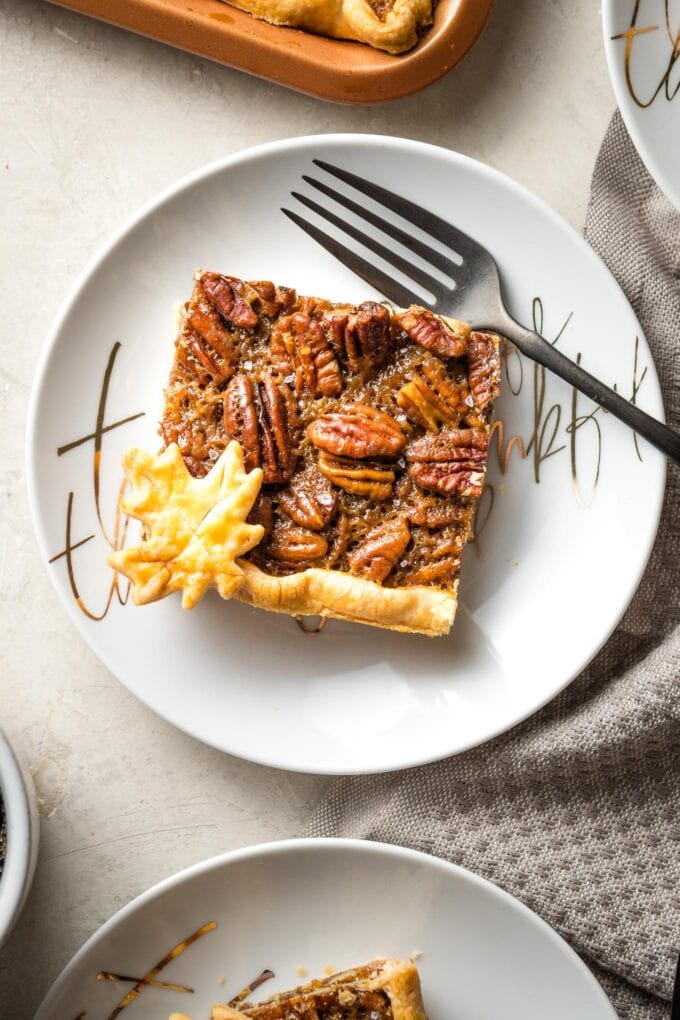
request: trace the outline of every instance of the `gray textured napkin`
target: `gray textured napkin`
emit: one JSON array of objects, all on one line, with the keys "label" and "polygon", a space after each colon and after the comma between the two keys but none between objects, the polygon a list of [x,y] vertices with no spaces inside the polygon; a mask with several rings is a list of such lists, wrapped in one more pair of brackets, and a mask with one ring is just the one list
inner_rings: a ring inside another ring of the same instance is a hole
[{"label": "gray textured napkin", "polygon": [[[430,766],[377,777],[339,779],[312,817],[307,835],[360,837],[406,845],[454,861],[488,878],[524,901],[562,934],[586,960],[607,991],[622,1020],[655,1020],[668,1016],[674,966],[680,946],[680,613],[679,520],[680,472],[670,466],[665,506],[658,536],[644,580],[616,632],[592,663],[562,695],[529,721],[483,747]],[[609,128],[595,167],[585,233],[588,240],[611,269],[633,305],[653,351],[670,423],[679,428],[680,274],[680,216],[650,180],[617,113]]]}]

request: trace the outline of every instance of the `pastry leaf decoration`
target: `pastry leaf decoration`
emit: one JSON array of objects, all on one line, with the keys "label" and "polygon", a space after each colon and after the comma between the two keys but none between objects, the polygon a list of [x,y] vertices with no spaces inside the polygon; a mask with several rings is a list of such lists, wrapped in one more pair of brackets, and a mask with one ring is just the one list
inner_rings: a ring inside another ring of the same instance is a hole
[{"label": "pastry leaf decoration", "polygon": [[215,587],[223,598],[230,598],[241,585],[244,573],[237,560],[260,542],[264,534],[264,527],[246,522],[262,483],[262,471],[258,468],[246,473],[240,444],[232,440],[204,478],[193,478],[185,466],[178,446],[172,443],[158,456],[132,447],[124,456],[123,465],[129,488],[127,496],[121,500],[120,507],[124,514],[142,521],[145,535],[140,545],[116,551],[109,556],[108,563],[131,580],[135,605],[150,603],[181,589],[183,609],[193,608],[210,587]]}]

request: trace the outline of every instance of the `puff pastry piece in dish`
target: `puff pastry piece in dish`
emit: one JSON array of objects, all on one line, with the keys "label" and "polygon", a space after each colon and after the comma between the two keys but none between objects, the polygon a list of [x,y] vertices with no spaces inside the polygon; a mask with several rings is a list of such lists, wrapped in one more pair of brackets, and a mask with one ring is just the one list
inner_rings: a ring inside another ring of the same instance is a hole
[{"label": "puff pastry piece in dish", "polygon": [[432,0],[227,0],[232,5],[272,24],[298,27],[319,34],[337,38],[359,41],[395,55],[404,52],[415,46],[422,30],[431,24],[433,13]]},{"label": "puff pastry piece in dish", "polygon": [[447,634],[454,617],[461,557],[483,487],[493,404],[500,382],[499,339],[415,306],[403,312],[371,301],[355,306],[299,295],[290,288],[202,271],[196,274],[193,297],[185,304],[160,427],[166,450],[155,458],[138,450],[127,453],[124,464],[130,485],[121,509],[144,522],[144,542],[114,554],[109,561],[132,580],[134,602],[147,603],[181,588],[185,607],[192,607],[208,586],[260,608],[297,615],[321,615],[431,636]]}]

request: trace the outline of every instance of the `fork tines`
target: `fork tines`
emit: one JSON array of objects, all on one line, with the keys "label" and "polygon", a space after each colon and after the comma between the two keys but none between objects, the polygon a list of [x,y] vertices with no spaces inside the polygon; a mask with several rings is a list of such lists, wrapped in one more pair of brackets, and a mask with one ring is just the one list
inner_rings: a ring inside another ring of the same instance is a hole
[{"label": "fork tines", "polygon": [[[452,254],[446,255],[391,221],[386,219],[329,185],[308,175],[303,175],[303,180],[322,194],[388,238],[392,239],[428,266],[446,277],[446,283],[386,246],[373,233],[368,234],[298,191],[291,195],[309,210],[374,254],[429,295],[432,305],[443,299],[456,286],[455,277],[460,274],[466,248],[476,243],[464,233],[422,207],[364,178],[321,160],[313,160],[315,165],[398,216],[409,224],[449,247]],[[422,299],[414,291],[385,273],[376,264],[345,245],[298,214],[284,208],[283,212],[318,243],[361,277],[392,300],[400,304],[419,303]]]},{"label": "fork tines", "polygon": [[415,293],[393,279],[377,267],[293,211],[283,208],[282,212],[314,240],[342,263],[391,301],[404,307],[421,301]]}]

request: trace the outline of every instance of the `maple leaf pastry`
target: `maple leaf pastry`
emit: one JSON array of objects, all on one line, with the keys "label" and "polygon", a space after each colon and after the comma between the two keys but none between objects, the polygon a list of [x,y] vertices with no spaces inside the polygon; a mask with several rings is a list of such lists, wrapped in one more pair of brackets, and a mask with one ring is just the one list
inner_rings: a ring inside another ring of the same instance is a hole
[{"label": "maple leaf pastry", "polygon": [[277,25],[293,26],[326,36],[359,41],[394,54],[405,52],[415,46],[422,31],[432,23],[433,11],[433,0],[226,0],[232,5],[258,18]]},{"label": "maple leaf pastry", "polygon": [[[309,1020],[404,1020],[427,1020],[422,1000],[418,971],[413,963],[392,959],[378,959],[368,964],[319,980],[315,980],[291,991],[277,994],[259,1003],[253,1004],[247,1001],[233,1000],[227,1005],[217,1005],[212,1009],[211,1020]],[[170,1020],[190,1020],[183,1014],[172,1014]]]},{"label": "maple leaf pastry", "polygon": [[161,425],[165,450],[157,455],[130,450],[123,461],[129,486],[120,508],[144,524],[141,544],[113,553],[109,562],[131,580],[136,604],[150,602],[181,589],[185,608],[193,606],[209,586],[257,607],[297,615],[322,615],[435,637],[447,633],[454,618],[461,557],[483,487],[493,403],[500,386],[499,338],[416,306],[402,312],[371,301],[356,306],[299,296],[293,289],[199,271],[191,300],[184,305]]}]

